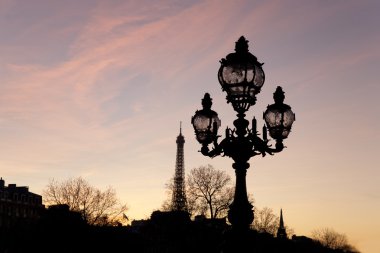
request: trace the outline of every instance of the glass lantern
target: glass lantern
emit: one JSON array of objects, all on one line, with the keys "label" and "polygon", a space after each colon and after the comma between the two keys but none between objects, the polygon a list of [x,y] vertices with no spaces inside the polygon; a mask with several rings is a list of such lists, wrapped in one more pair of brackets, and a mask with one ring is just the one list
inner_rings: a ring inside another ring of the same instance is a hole
[{"label": "glass lantern", "polygon": [[243,113],[248,110],[250,106],[256,104],[256,95],[260,92],[265,80],[265,75],[262,66],[263,64],[258,62],[256,57],[248,51],[248,42],[243,36],[236,42],[235,53],[232,53],[226,56],[226,58],[221,60],[221,66],[218,72],[218,78],[223,90],[227,92],[227,102],[231,102],[235,111],[239,113]]},{"label": "glass lantern", "polygon": [[287,138],[291,130],[292,125],[295,120],[295,115],[291,109],[289,105],[283,103],[285,97],[282,88],[278,86],[273,96],[275,101],[275,103],[271,105],[268,105],[267,110],[265,111],[263,116],[267,126],[270,135],[273,139],[280,140]]},{"label": "glass lantern", "polygon": [[215,111],[211,110],[212,100],[209,94],[207,92],[202,100],[202,104],[203,108],[202,110],[197,110],[195,114],[192,118],[191,124],[192,123],[198,142],[202,144],[209,144],[213,142],[216,138],[218,129],[221,124],[220,118],[219,120],[218,115]]}]

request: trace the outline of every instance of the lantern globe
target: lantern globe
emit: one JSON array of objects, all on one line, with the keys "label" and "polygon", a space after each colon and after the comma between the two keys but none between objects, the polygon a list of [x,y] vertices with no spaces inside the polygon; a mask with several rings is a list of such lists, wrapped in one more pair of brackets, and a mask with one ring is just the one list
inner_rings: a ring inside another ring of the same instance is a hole
[{"label": "lantern globe", "polygon": [[295,115],[290,106],[283,103],[285,97],[281,87],[278,86],[273,96],[274,96],[275,103],[271,105],[268,105],[267,110],[264,112],[263,117],[265,121],[270,135],[273,139],[280,140],[287,138],[291,130],[292,125],[295,120]]},{"label": "lantern globe", "polygon": [[220,127],[221,123],[217,113],[215,111],[211,110],[212,100],[209,94],[207,92],[202,100],[202,104],[203,108],[202,110],[197,110],[191,120],[195,133],[197,139],[199,143],[204,144],[209,144],[213,142],[216,138],[218,129]]},{"label": "lantern globe", "polygon": [[218,79],[223,91],[226,91],[227,95],[227,102],[232,104],[235,111],[243,113],[248,110],[250,106],[256,104],[256,95],[260,92],[265,80],[265,75],[262,67],[263,63],[258,62],[257,58],[248,51],[248,42],[242,35],[239,40],[236,42],[235,53],[231,53],[221,60],[221,65],[218,72]]}]

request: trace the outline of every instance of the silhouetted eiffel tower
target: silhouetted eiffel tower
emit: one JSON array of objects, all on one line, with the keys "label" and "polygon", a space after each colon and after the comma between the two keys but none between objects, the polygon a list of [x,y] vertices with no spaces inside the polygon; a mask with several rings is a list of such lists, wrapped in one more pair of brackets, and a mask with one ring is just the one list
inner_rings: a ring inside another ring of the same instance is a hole
[{"label": "silhouetted eiffel tower", "polygon": [[174,187],[172,195],[172,211],[187,211],[187,204],[185,190],[185,179],[184,156],[184,145],[185,141],[183,136],[182,133],[181,122],[180,124],[180,132],[178,136],[176,141],[177,145],[176,164],[174,179]]}]

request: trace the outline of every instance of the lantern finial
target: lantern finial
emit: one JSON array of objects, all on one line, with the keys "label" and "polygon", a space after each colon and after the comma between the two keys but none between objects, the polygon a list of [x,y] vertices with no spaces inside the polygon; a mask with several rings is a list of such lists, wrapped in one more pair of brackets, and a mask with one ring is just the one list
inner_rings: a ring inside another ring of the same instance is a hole
[{"label": "lantern finial", "polygon": [[276,90],[273,94],[273,97],[276,104],[283,104],[285,97],[284,93],[285,93],[282,89],[282,87],[281,86],[277,86]]},{"label": "lantern finial", "polygon": [[247,53],[249,51],[248,46],[249,48],[248,43],[249,41],[244,38],[246,37],[242,36],[241,36],[237,42],[235,44],[235,51],[238,53]]},{"label": "lantern finial", "polygon": [[209,93],[205,93],[204,98],[202,100],[202,106],[204,110],[208,110],[211,109],[212,103],[212,98],[211,98]]}]

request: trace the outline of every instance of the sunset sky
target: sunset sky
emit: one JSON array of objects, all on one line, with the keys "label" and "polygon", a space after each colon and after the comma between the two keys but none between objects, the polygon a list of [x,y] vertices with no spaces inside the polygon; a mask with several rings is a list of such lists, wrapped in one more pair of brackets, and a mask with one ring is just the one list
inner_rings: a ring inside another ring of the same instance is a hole
[{"label": "sunset sky", "polygon": [[40,194],[51,179],[61,180],[81,176],[100,189],[112,186],[121,200],[129,205],[128,215],[132,219],[144,219],[161,206],[166,197],[165,185],[173,175],[175,167],[176,140],[181,120],[185,142],[185,167],[187,172],[194,167],[210,164],[235,178],[229,157],[206,158],[199,153],[200,145],[196,142],[190,120],[195,111],[201,108],[201,99],[206,91],[213,97],[213,108],[222,120],[221,134],[227,126],[231,127],[236,114],[226,101],[217,79],[219,60],[234,51],[235,42],[243,34],[249,41],[250,51],[263,63],[266,80],[256,104],[247,114],[248,119],[256,116],[259,126],[263,126],[262,113],[273,101],[272,95],[279,84],[285,91],[285,103],[291,105],[296,117],[292,132],[284,143],[287,148],[275,156],[257,157],[250,160],[251,166],[247,173],[247,187],[258,208],[268,206],[278,213],[283,209],[285,224],[293,228],[296,234],[310,236],[312,230],[327,227],[346,234],[350,242],[364,253],[380,253],[380,83],[380,2],[351,0],[322,1],[247,1],[115,0],[0,0],[0,175],[6,182],[29,186],[30,191]]}]

